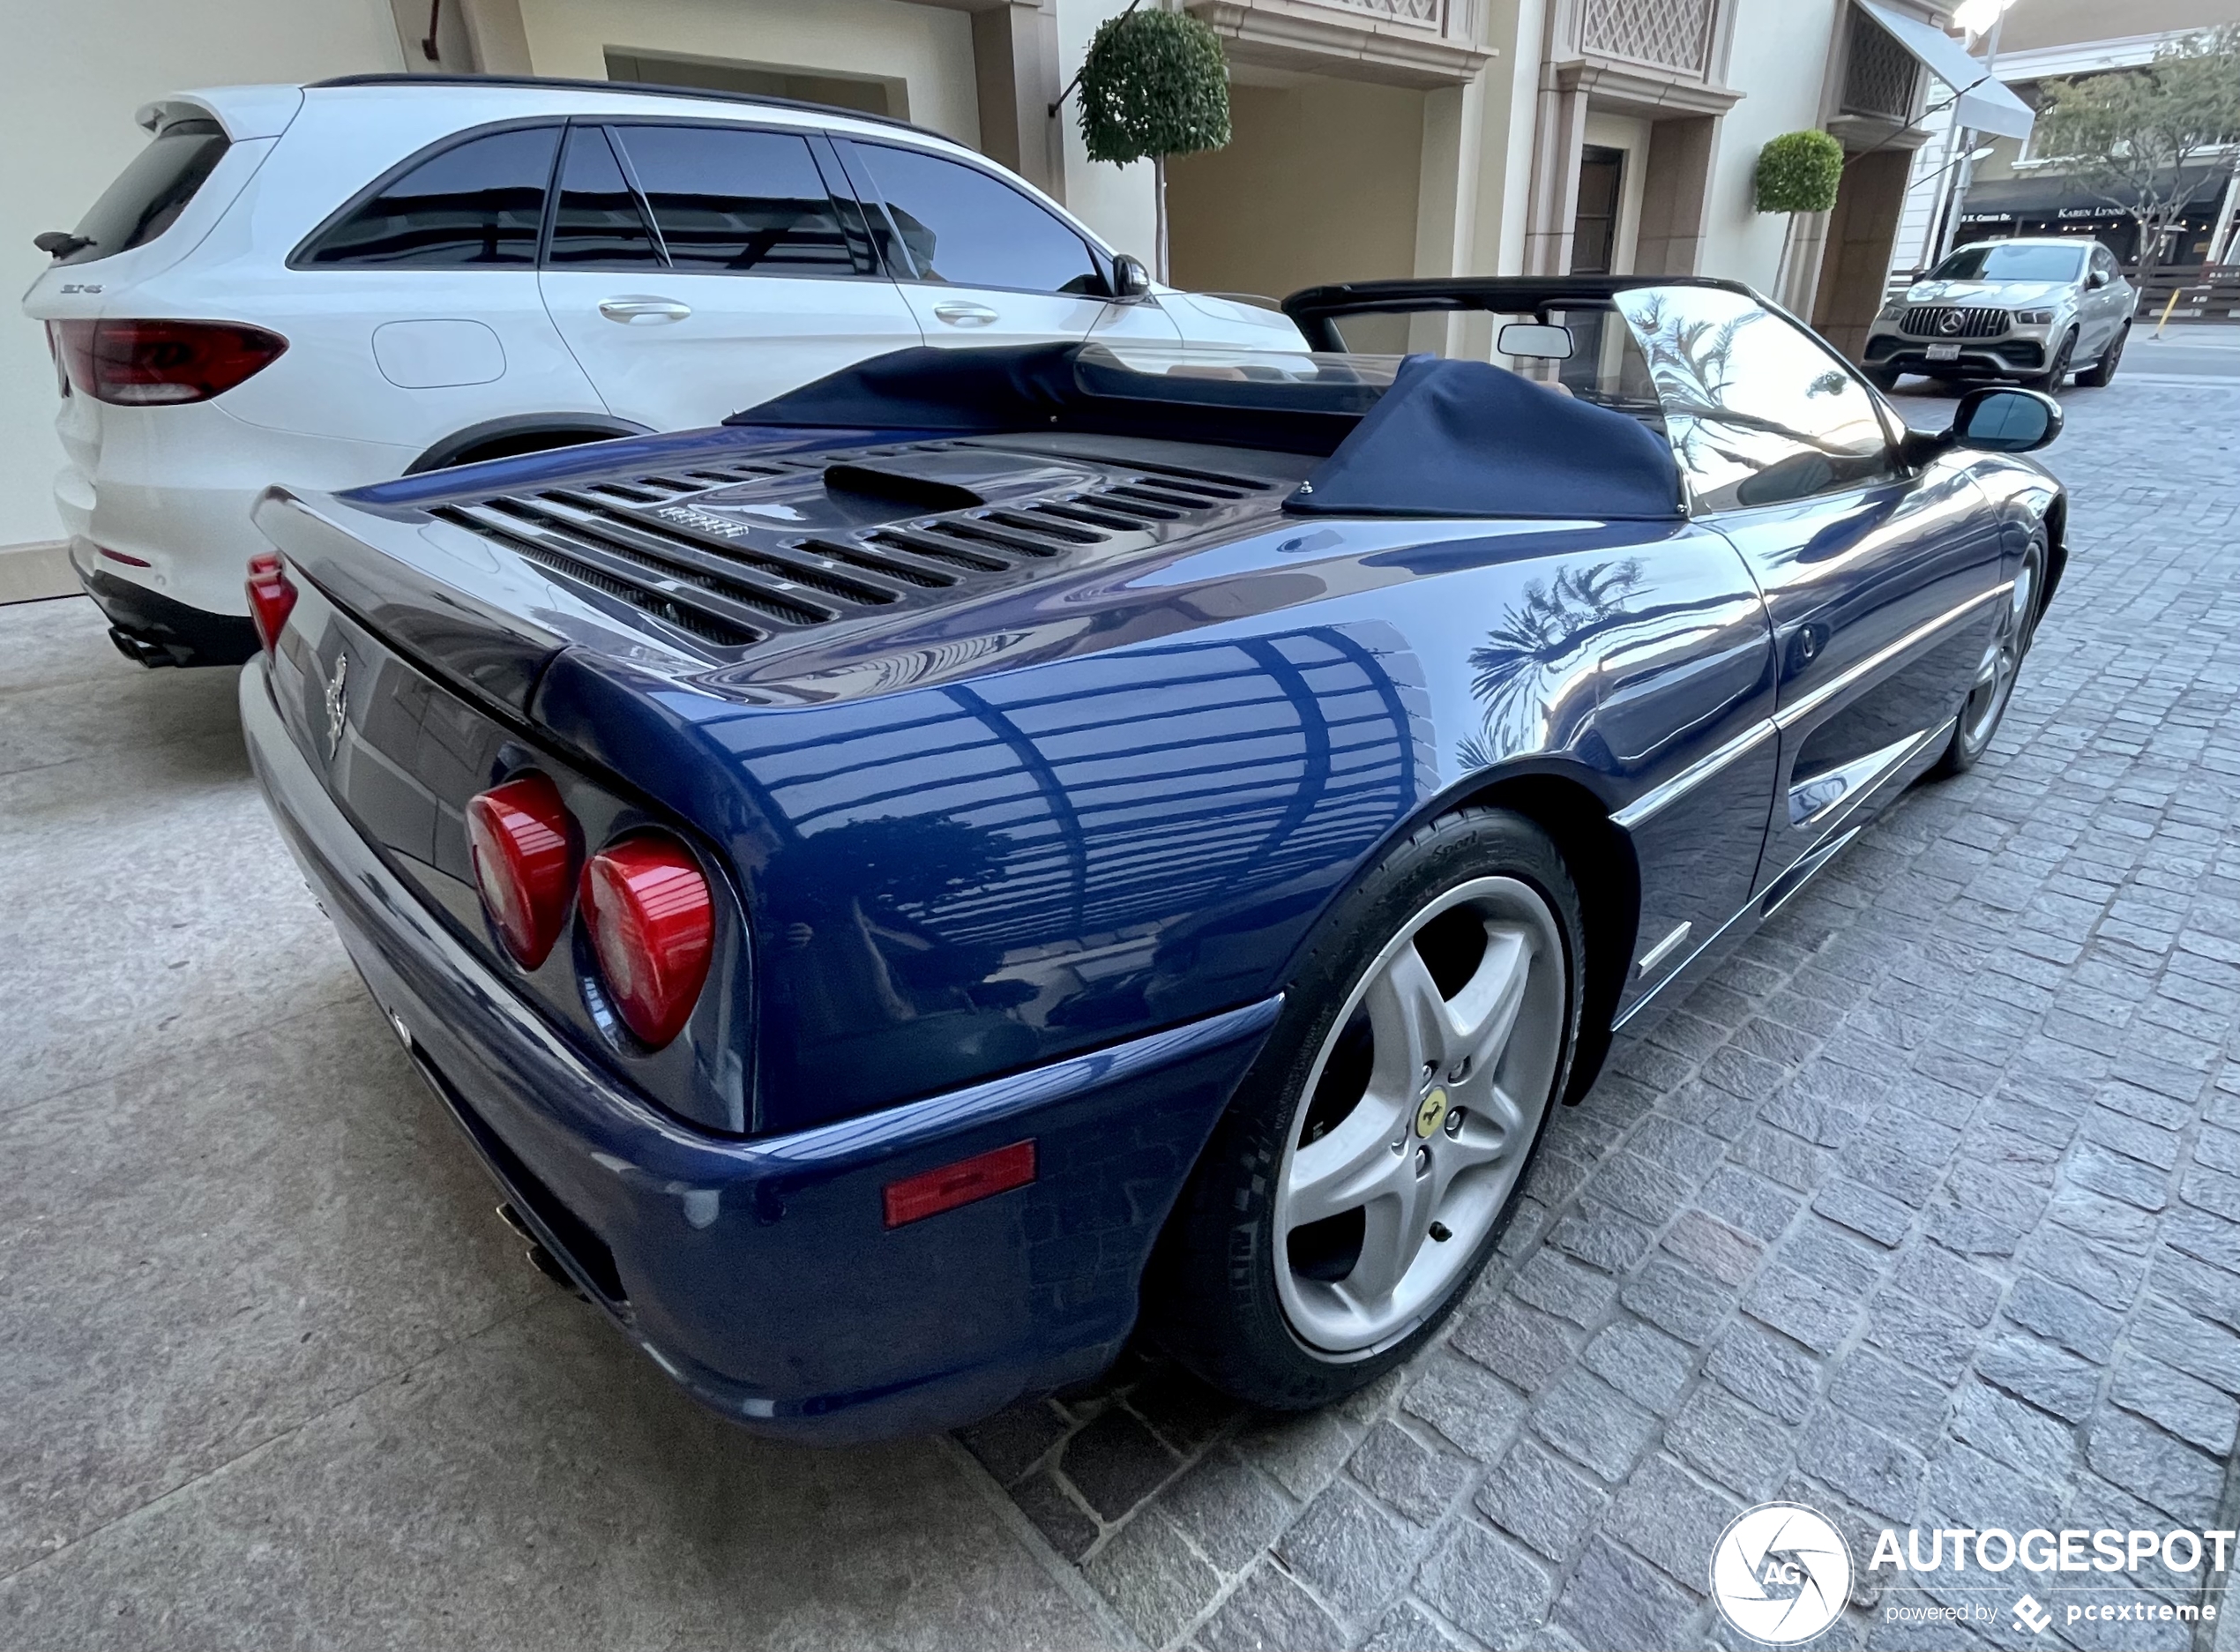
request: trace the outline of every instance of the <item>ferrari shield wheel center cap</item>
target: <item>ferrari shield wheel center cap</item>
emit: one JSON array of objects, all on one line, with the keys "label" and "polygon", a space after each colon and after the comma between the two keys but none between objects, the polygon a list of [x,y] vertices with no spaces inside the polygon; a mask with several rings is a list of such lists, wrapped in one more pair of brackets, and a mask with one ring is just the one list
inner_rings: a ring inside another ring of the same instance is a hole
[{"label": "ferrari shield wheel center cap", "polygon": [[1425,1095],[1418,1105],[1415,1120],[1415,1131],[1419,1139],[1429,1139],[1438,1130],[1445,1118],[1450,1105],[1448,1095],[1443,1088],[1435,1088]]}]

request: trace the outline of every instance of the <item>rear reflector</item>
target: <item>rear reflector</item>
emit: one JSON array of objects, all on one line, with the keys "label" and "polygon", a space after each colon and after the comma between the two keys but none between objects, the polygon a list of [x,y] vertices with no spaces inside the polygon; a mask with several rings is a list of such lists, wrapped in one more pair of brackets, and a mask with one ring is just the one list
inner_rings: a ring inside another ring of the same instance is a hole
[{"label": "rear reflector", "polygon": [[51,324],[62,363],[73,388],[99,400],[117,405],[164,405],[198,402],[219,395],[263,370],[288,348],[287,339],[265,329],[240,323],[172,320],[64,320]]},{"label": "rear reflector", "polygon": [[[279,638],[298,597],[278,554],[267,552],[253,556],[249,559],[246,588],[251,613],[264,647],[267,654],[276,652]],[[104,549],[103,555],[116,555]],[[134,560],[119,557],[120,561]]]},{"label": "rear reflector", "polygon": [[142,568],[151,567],[153,564],[146,559],[103,546],[95,546],[101,557],[125,565]]},{"label": "rear reflector", "polygon": [[885,1226],[892,1229],[1031,1183],[1036,1179],[1036,1142],[1032,1138],[887,1185],[884,1189]]},{"label": "rear reflector", "polygon": [[564,925],[573,864],[567,810],[554,783],[542,774],[530,773],[471,798],[466,814],[472,870],[482,900],[510,953],[526,969],[542,965]]},{"label": "rear reflector", "polygon": [[689,848],[666,833],[645,833],[614,842],[592,857],[583,872],[581,897],[601,975],[624,1024],[643,1043],[658,1049],[672,1041],[687,1022],[708,974],[713,939],[713,902],[706,879]]}]

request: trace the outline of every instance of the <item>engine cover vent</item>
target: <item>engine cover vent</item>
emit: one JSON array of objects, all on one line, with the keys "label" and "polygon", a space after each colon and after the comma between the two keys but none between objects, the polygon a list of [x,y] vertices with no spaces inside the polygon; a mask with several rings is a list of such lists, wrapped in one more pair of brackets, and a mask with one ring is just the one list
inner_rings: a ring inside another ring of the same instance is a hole
[{"label": "engine cover vent", "polygon": [[854,618],[919,607],[1198,529],[1236,512],[1273,511],[1292,482],[1144,460],[974,442],[933,442],[685,468],[452,502],[432,509],[437,519],[504,547],[605,605],[623,608],[727,664],[758,645]]}]

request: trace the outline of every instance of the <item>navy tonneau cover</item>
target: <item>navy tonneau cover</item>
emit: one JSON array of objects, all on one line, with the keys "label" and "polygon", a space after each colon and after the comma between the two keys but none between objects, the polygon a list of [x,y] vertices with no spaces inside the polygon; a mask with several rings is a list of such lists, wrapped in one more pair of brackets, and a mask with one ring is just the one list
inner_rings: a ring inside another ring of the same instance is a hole
[{"label": "navy tonneau cover", "polygon": [[1609,520],[1665,520],[1684,515],[1677,466],[1666,439],[1635,418],[1549,388],[1490,363],[1415,355],[1404,360],[1392,386],[1286,504],[1290,511],[1328,514],[1439,517],[1482,516]]},{"label": "navy tonneau cover", "polygon": [[913,348],[874,358],[731,416],[727,424],[778,430],[813,427],[959,436],[1064,430],[1265,448],[1326,456],[1285,506],[1301,513],[1424,517],[1520,517],[1571,520],[1670,520],[1684,515],[1677,467],[1665,438],[1634,418],[1541,385],[1492,364],[1415,355],[1403,360],[1388,387],[1349,370],[1342,356],[1307,376],[1271,378],[1180,376],[1131,370],[1101,345],[1042,345],[960,348]]}]

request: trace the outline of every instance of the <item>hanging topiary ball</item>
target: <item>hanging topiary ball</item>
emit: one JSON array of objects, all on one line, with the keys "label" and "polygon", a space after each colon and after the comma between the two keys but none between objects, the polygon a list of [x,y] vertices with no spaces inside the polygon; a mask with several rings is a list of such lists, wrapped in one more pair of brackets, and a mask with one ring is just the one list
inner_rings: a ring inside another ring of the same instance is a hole
[{"label": "hanging topiary ball", "polygon": [[1089,159],[1116,164],[1222,147],[1231,140],[1231,126],[1226,62],[1219,37],[1204,21],[1183,12],[1141,9],[1110,19],[1097,29],[1079,74],[1079,121]]},{"label": "hanging topiary ball", "polygon": [[1822,130],[1805,130],[1781,135],[1768,141],[1761,150],[1755,176],[1757,210],[1761,213],[1826,212],[1834,206],[1844,165],[1844,152],[1840,140]]}]

